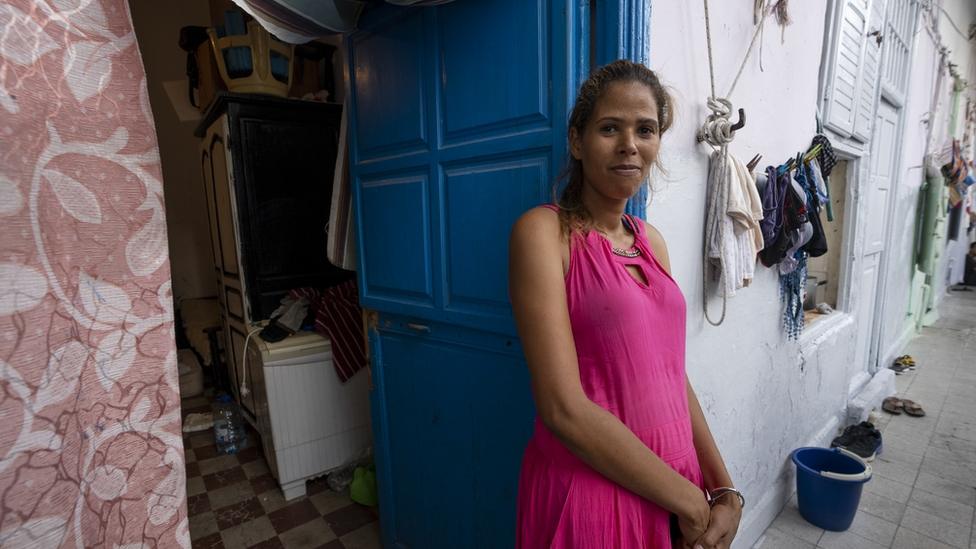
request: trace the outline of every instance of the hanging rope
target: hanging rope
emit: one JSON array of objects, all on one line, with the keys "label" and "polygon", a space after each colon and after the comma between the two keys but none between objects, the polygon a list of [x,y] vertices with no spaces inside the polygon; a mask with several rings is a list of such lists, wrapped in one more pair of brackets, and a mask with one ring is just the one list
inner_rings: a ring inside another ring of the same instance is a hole
[{"label": "hanging rope", "polygon": [[[722,251],[729,241],[728,226],[722,222],[728,210],[730,176],[728,146],[734,138],[733,124],[729,119],[734,109],[729,97],[733,93],[767,17],[764,12],[753,35],[746,53],[725,97],[716,96],[715,76],[708,0],[703,0],[711,95],[706,102],[710,112],[698,133],[698,140],[707,142],[713,149],[710,159],[706,203],[706,218],[704,234],[703,271],[703,309],[705,318],[713,327],[723,324],[726,314],[728,293],[726,289],[726,279],[730,275],[728,262],[724,260]],[[709,315],[707,303],[708,267],[710,259],[717,269],[723,298],[721,317],[714,322]]]}]

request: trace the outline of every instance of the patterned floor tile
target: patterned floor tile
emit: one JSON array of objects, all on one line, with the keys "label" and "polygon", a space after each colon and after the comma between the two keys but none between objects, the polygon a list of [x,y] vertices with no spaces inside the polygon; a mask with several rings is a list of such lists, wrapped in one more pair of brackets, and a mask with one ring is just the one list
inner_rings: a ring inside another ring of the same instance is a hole
[{"label": "patterned floor tile", "polygon": [[249,549],[285,549],[285,545],[284,545],[279,537],[276,537],[260,542],[249,547]]},{"label": "patterned floor tile", "polygon": [[270,473],[269,469],[263,460],[256,460],[243,464],[242,467],[248,479],[252,479]]},{"label": "patterned floor tile", "polygon": [[280,491],[278,484],[270,474],[267,474],[262,476],[250,479],[253,489],[256,494],[261,494],[270,490],[276,490]]},{"label": "patterned floor tile", "polygon": [[325,543],[337,538],[336,536],[324,519],[320,517],[318,517],[278,535],[280,540],[287,549],[313,549],[318,547]]},{"label": "patterned floor tile", "polygon": [[197,461],[201,461],[218,457],[217,449],[212,440],[211,440],[209,445],[194,448],[193,450]]},{"label": "patterned floor tile", "polygon": [[191,536],[191,540],[195,540],[209,535],[215,533],[219,533],[219,528],[215,518],[215,515],[211,510],[203,513],[195,515],[190,515],[188,519],[189,529]]},{"label": "patterned floor tile", "polygon": [[251,498],[251,499],[226,507],[215,510],[214,515],[219,529],[223,530],[265,515],[263,508],[257,498]]},{"label": "patterned floor tile", "polygon": [[354,503],[325,515],[326,520],[332,529],[340,538],[346,534],[376,520],[376,517],[370,509],[361,505]]},{"label": "patterned floor tile", "polygon": [[236,483],[248,480],[242,468],[238,466],[230,469],[220,470],[212,474],[205,474],[203,477],[205,485],[209,491],[215,490]]},{"label": "patterned floor tile", "polygon": [[200,477],[201,475],[198,462],[186,463],[186,474],[187,478]]},{"label": "patterned floor tile", "polygon": [[302,498],[279,509],[269,514],[269,517],[274,525],[277,532],[281,534],[291,529],[317,518],[321,516],[313,505],[306,498]]},{"label": "patterned floor tile", "polygon": [[188,496],[187,501],[188,516],[194,516],[211,510],[210,501],[207,492],[192,496]]},{"label": "patterned floor tile", "polygon": [[259,543],[276,538],[277,534],[266,516],[262,516],[235,526],[221,530],[224,546],[228,548],[247,548]]},{"label": "patterned floor tile", "polygon": [[235,456],[231,455],[223,455],[208,459],[197,461],[201,475],[206,476],[217,472],[240,467],[240,465]]},{"label": "patterned floor tile", "polygon": [[259,459],[263,459],[263,455],[259,439],[252,437],[251,440],[251,446],[240,451],[237,455],[241,464],[245,464]]},{"label": "patterned floor tile", "polygon": [[193,549],[225,549],[220,532],[216,532],[192,541],[192,545]]},{"label": "patterned floor tile", "polygon": [[204,483],[202,477],[198,476],[194,477],[188,477],[186,483],[187,497],[205,493],[206,492],[206,488]]},{"label": "patterned floor tile", "polygon": [[262,505],[265,510],[265,512],[269,514],[288,505],[290,502],[286,501],[281,490],[274,487],[273,489],[267,490],[257,496]]},{"label": "patterned floor tile", "polygon": [[[186,484],[189,526],[194,549],[252,548],[261,549],[297,548],[342,549],[372,549],[380,547],[380,530],[377,516],[371,509],[352,504],[347,492],[337,493],[330,490],[325,475],[307,482],[307,496],[286,502],[279,486],[272,476],[264,459],[260,436],[249,428],[249,446],[235,455],[219,455],[214,444],[212,430],[183,437],[187,478]],[[209,401],[188,399],[184,404],[184,411],[203,406]]]},{"label": "patterned floor tile", "polygon": [[207,494],[212,508],[221,508],[242,502],[255,497],[253,490],[250,483],[246,481],[241,481],[236,483],[213,490],[209,490]]},{"label": "patterned floor tile", "polygon": [[348,505],[350,501],[348,493],[339,493],[329,490],[310,496],[309,499],[319,512],[323,516],[343,508]]},{"label": "patterned floor tile", "polygon": [[189,446],[194,449],[201,447],[209,446],[214,444],[213,434],[210,430],[194,434],[188,437],[189,441]]},{"label": "patterned floor tile", "polygon": [[378,522],[372,522],[350,533],[343,535],[340,539],[345,549],[382,549],[382,544]]}]

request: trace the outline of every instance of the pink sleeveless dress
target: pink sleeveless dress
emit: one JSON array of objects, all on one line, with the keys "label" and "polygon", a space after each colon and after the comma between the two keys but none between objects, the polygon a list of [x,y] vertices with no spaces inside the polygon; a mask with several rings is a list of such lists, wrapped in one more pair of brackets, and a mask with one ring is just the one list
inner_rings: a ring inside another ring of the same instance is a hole
[{"label": "pink sleeveless dress", "polygon": [[[588,398],[613,413],[657,455],[678,472],[701,487],[702,477],[693,442],[686,388],[685,365],[685,331],[686,305],[679,287],[655,259],[645,233],[644,221],[627,216],[624,221],[631,228],[641,255],[633,259],[612,254],[610,242],[598,232],[590,231],[586,236],[574,235],[565,285],[582,386]],[[671,548],[670,512],[603,477],[569,451],[537,417],[534,433],[525,450],[520,474],[517,516],[517,547],[521,549],[590,549]],[[634,279],[625,266],[634,265],[643,273],[646,284]]]}]

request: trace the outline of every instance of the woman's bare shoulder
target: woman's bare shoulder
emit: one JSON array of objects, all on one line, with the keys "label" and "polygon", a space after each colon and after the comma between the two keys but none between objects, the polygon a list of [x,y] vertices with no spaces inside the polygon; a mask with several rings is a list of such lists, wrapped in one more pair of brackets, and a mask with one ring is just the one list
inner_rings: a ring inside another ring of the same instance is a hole
[{"label": "woman's bare shoulder", "polygon": [[543,206],[539,206],[529,210],[520,216],[513,226],[511,235],[512,241],[526,242],[526,241],[541,245],[547,244],[556,245],[560,242],[561,231],[558,213],[551,209]]},{"label": "woman's bare shoulder", "polygon": [[657,228],[645,221],[647,239],[657,260],[669,274],[671,270],[668,250],[666,242],[663,236]]}]

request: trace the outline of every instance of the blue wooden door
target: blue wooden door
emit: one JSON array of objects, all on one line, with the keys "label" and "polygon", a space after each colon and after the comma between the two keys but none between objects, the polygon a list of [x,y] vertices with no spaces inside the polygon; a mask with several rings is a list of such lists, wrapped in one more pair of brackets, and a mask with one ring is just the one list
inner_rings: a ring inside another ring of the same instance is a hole
[{"label": "blue wooden door", "polygon": [[515,335],[507,289],[507,241],[512,224],[523,211],[548,200],[551,185],[565,158],[567,103],[577,85],[586,48],[578,47],[584,3],[565,0],[463,0],[433,8],[377,7],[363,16],[359,30],[346,40],[350,92],[350,163],[360,247],[359,279],[363,306],[378,313],[370,334],[374,387],[371,393],[384,545],[417,548],[508,547],[514,540],[515,502],[520,455],[530,434],[533,414],[527,374]]}]

